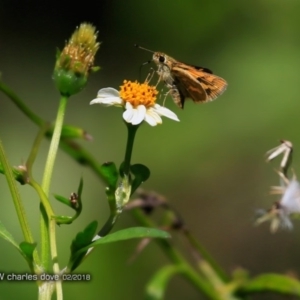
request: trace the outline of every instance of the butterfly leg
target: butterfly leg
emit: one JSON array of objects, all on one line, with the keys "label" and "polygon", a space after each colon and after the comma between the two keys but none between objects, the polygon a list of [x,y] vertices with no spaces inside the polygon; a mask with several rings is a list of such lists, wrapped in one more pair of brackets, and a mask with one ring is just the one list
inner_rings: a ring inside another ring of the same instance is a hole
[{"label": "butterfly leg", "polygon": [[152,79],[154,75],[155,71],[153,68],[151,68],[145,80],[145,83],[149,84]]}]

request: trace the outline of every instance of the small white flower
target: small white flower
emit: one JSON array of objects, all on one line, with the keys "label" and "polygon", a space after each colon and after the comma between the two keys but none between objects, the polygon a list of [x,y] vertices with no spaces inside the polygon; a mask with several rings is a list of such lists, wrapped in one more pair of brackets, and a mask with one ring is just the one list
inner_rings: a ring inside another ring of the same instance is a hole
[{"label": "small white flower", "polygon": [[295,178],[289,181],[285,178],[283,174],[280,173],[280,175],[285,181],[286,186],[274,187],[272,188],[271,192],[275,194],[282,194],[281,200],[279,202],[275,202],[271,209],[262,215],[256,220],[256,224],[259,224],[270,219],[271,223],[271,231],[272,233],[276,232],[279,227],[287,229],[292,229],[293,225],[290,219],[290,214],[300,214],[300,184]]},{"label": "small white flower", "polygon": [[283,154],[283,157],[280,166],[283,170],[284,169],[288,166],[289,161],[291,160],[291,156],[293,149],[293,145],[290,141],[284,140],[282,140],[280,145],[272,149],[267,152],[268,158],[267,156],[267,161],[271,161],[272,160],[276,157],[281,154]]},{"label": "small white flower", "polygon": [[280,205],[286,210],[287,214],[298,213],[300,213],[300,184],[297,180],[293,179],[292,179],[288,184],[286,188],[285,189],[284,193],[280,202]]},{"label": "small white flower", "polygon": [[155,102],[156,100],[157,91],[154,86],[150,86],[146,83],[140,84],[136,82],[125,81],[121,88],[120,92],[113,88],[104,88],[99,91],[96,99],[92,100],[89,104],[102,104],[106,106],[115,106],[124,107],[123,119],[128,123],[133,125],[137,125],[144,121],[146,121],[149,125],[154,126],[162,123],[161,115],[176,121],[180,121],[179,120],[175,113],[166,108],[159,105]]}]

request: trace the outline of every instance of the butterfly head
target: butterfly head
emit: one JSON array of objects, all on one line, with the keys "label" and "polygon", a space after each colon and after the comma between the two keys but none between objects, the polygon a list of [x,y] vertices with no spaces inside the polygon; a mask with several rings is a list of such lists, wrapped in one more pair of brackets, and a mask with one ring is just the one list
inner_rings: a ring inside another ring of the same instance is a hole
[{"label": "butterfly head", "polygon": [[165,54],[161,52],[155,52],[153,55],[153,60],[159,67],[159,65],[163,65],[167,66],[171,69],[173,59]]}]

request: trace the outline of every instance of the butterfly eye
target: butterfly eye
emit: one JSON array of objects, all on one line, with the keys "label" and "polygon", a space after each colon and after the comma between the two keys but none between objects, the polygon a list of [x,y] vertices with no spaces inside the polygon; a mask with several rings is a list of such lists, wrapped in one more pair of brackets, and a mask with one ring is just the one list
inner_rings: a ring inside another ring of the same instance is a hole
[{"label": "butterfly eye", "polygon": [[159,62],[164,63],[165,61],[165,57],[164,56],[160,56],[159,58]]}]

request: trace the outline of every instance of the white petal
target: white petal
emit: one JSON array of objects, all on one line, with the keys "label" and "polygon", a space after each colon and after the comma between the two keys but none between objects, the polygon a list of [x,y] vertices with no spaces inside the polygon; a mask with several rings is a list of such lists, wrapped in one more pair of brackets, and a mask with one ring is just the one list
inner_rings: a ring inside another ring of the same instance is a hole
[{"label": "white petal", "polygon": [[157,104],[155,104],[154,107],[154,109],[159,115],[164,116],[176,121],[180,121],[179,120],[176,114],[174,113],[170,110]]},{"label": "white petal", "polygon": [[126,106],[125,104],[126,109],[133,109],[133,107],[131,103],[130,102],[126,102]]},{"label": "white petal", "polygon": [[145,119],[145,120],[148,124],[152,126],[156,126],[158,124],[153,117],[148,115],[149,114],[146,114]]},{"label": "white petal", "polygon": [[132,124],[135,125],[139,124],[145,119],[146,111],[146,107],[144,105],[140,105],[136,108],[138,109],[134,109],[134,115],[131,121]]},{"label": "white petal", "polygon": [[98,91],[97,98],[91,101],[90,104],[90,105],[95,104],[102,104],[108,106],[114,105],[117,106],[121,106],[123,102],[124,101],[120,98],[119,93],[116,89],[112,88],[104,88]]},{"label": "white petal", "polygon": [[148,124],[152,126],[157,126],[155,125],[160,124],[162,123],[162,119],[161,118],[154,110],[155,109],[149,108],[151,109],[148,109],[146,113],[145,120]]},{"label": "white petal", "polygon": [[293,213],[300,213],[300,184],[299,182],[295,180],[291,180],[286,189],[280,202],[280,203],[285,210],[286,210],[288,214]]},{"label": "white petal", "polygon": [[107,88],[103,88],[98,91],[97,96],[97,97],[101,98],[110,97],[119,97],[119,94],[118,90],[117,90],[113,88],[109,87]]},{"label": "white petal", "polygon": [[293,229],[293,225],[289,217],[285,212],[281,210],[279,213],[280,225],[281,228],[285,229],[289,229],[289,230]]},{"label": "white petal", "polygon": [[134,110],[132,106],[128,101],[126,104],[126,110],[123,114],[123,118],[127,123],[131,123],[131,121],[134,115]]}]

